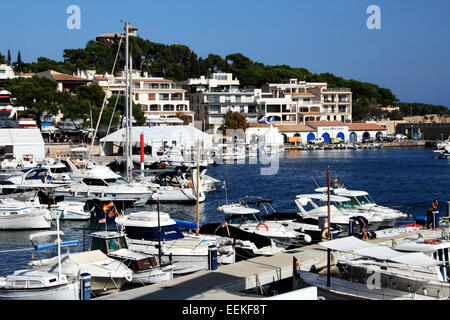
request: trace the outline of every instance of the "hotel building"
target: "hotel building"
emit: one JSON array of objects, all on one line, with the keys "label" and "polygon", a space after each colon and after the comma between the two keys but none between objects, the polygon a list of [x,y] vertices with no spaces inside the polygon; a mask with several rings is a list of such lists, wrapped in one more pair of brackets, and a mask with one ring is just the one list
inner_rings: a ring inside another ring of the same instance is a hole
[{"label": "hotel building", "polygon": [[178,82],[178,84],[188,91],[189,101],[195,114],[195,120],[201,122],[203,130],[213,129],[215,133],[218,128],[222,125],[226,114],[229,110],[243,114],[249,123],[256,123],[262,114],[257,101],[261,93],[261,89],[253,89],[247,90],[241,89],[239,80],[233,78],[232,73],[212,73],[209,79],[203,76],[199,78],[191,78],[185,81]]}]

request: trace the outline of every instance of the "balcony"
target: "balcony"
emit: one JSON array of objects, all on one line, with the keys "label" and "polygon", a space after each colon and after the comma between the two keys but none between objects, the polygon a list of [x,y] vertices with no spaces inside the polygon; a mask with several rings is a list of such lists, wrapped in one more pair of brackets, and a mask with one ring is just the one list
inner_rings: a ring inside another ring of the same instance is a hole
[{"label": "balcony", "polygon": [[334,93],[347,92],[351,92],[351,89],[349,88],[329,88],[327,89],[322,89],[322,92],[325,93]]}]

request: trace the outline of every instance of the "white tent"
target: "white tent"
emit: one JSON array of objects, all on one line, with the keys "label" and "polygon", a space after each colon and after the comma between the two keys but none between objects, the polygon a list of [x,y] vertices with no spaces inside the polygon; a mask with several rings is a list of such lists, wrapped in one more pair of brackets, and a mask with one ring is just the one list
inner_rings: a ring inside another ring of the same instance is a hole
[{"label": "white tent", "polygon": [[13,154],[16,160],[21,160],[24,155],[33,155],[33,159],[36,161],[42,161],[45,157],[45,144],[41,133],[39,129],[26,129],[6,128],[4,129],[0,129],[0,146],[6,147],[11,146],[13,150]]},{"label": "white tent", "polygon": [[[212,136],[199,130],[192,126],[157,126],[153,127],[132,127],[131,139],[131,143],[135,145],[139,145],[141,132],[144,136],[144,144],[147,146],[153,146],[153,156],[156,156],[156,151],[165,144],[171,146],[175,146],[185,149],[196,148],[198,139],[200,142],[200,146],[204,148],[208,148],[212,146]],[[111,155],[113,152],[113,144],[124,144],[126,139],[126,133],[125,128],[122,128],[105,137],[100,139],[101,153],[105,155]],[[103,149],[103,144],[105,145]]]}]

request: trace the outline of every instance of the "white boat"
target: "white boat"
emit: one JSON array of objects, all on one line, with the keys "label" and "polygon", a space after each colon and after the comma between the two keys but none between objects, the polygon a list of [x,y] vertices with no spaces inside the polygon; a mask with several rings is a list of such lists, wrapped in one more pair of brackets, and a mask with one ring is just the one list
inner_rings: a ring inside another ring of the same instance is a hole
[{"label": "white boat", "polygon": [[28,202],[5,198],[0,199],[0,230],[16,230],[39,229],[49,229],[51,226],[51,217],[48,210],[32,204]]},{"label": "white boat", "polygon": [[236,204],[231,204],[220,206],[217,210],[224,212],[226,224],[232,226],[249,233],[253,233],[264,236],[274,241],[277,246],[283,248],[287,248],[293,246],[298,246],[312,241],[309,235],[295,231],[285,227],[283,224],[277,221],[266,221],[258,209],[243,206],[241,202]]},{"label": "white boat", "polygon": [[[78,277],[69,281],[65,274],[61,273],[61,260],[58,259],[58,272],[49,272],[29,270],[19,270],[8,276],[0,278],[0,300],[80,300],[80,283]],[[45,248],[58,247],[58,258],[60,258],[60,247],[66,245],[70,245],[73,243],[61,243],[59,236],[63,233],[58,230],[34,234],[30,235],[30,239],[37,252]],[[57,236],[56,242],[49,245],[40,246],[33,241],[42,237],[56,236]]]},{"label": "white boat", "polygon": [[85,206],[84,202],[76,201],[68,201],[64,200],[56,203],[50,207],[50,212],[51,216],[54,221],[58,215],[60,220],[87,220],[91,218],[91,212],[85,210]]},{"label": "white boat", "polygon": [[[218,263],[230,263],[234,262],[234,251],[230,246],[221,247],[216,238],[211,236],[197,235],[190,233],[183,233],[175,221],[167,213],[159,212],[159,218],[161,229],[160,233],[162,262],[166,263],[172,260],[175,264],[174,274],[177,275],[190,273],[202,270],[208,269],[209,246],[214,246],[218,248]],[[158,212],[140,211],[142,212],[133,212],[126,216],[118,216],[115,220],[116,224],[121,227],[126,235],[127,243],[129,249],[146,254],[157,256],[159,253],[158,230]]]},{"label": "white boat", "polygon": [[341,279],[335,277],[331,277],[329,287],[327,284],[327,275],[303,271],[298,271],[300,280],[306,287],[317,287],[318,294],[328,300],[437,300],[436,298],[397,290],[388,288],[369,288],[366,283],[360,283]]},{"label": "white boat", "polygon": [[356,283],[363,284],[369,292],[373,289],[377,289],[380,295],[385,295],[385,299],[389,299],[389,293],[391,290],[403,292],[407,297],[424,296],[433,299],[449,299],[449,286],[447,281],[443,281],[444,279],[440,271],[441,262],[421,252],[401,252],[393,249],[387,246],[379,245],[360,240],[353,237],[348,237],[320,243],[323,247],[334,251],[335,258],[340,280]]},{"label": "white boat", "polygon": [[151,199],[153,191],[146,186],[140,185],[130,184],[119,175],[113,172],[108,167],[96,167],[86,171],[78,176],[79,179],[69,185],[58,188],[54,191],[56,196],[63,196],[66,198],[73,198],[80,199],[84,201],[91,199],[107,200],[115,202],[116,201],[133,201],[133,206],[143,206]]},{"label": "white boat", "polygon": [[[92,251],[68,253],[61,255],[61,272],[66,275],[69,280],[77,279],[78,275],[82,273],[90,273],[92,282],[91,289],[92,295],[99,295],[119,291],[124,284],[132,280],[132,271],[123,263],[115,259],[109,257],[99,250]],[[58,257],[46,259],[34,260],[28,263],[28,268],[32,270],[36,270],[49,272],[55,270],[58,266]]]},{"label": "white boat", "polygon": [[132,250],[128,248],[124,234],[122,233],[110,231],[101,231],[99,232],[91,233],[92,240],[90,250],[100,250],[110,257],[123,262],[133,271],[133,277],[130,283],[143,284],[150,284],[162,282],[170,280],[173,278],[173,270],[175,266],[174,264],[168,264],[158,265],[156,258],[153,256],[146,255]]},{"label": "white boat", "polygon": [[[355,207],[349,198],[335,195],[330,195],[330,216],[331,222],[340,226],[344,232],[348,231],[349,223],[352,217],[359,216],[364,216],[369,221],[368,230],[376,230],[384,223],[384,219],[374,212],[370,212],[358,209],[355,208]],[[324,194],[320,194],[307,194],[297,195],[295,202],[300,211],[299,214],[304,218],[309,218],[317,220],[321,217],[328,216],[328,195]]]},{"label": "white boat", "polygon": [[[370,196],[368,192],[364,191],[354,190],[349,190],[344,187],[340,186],[339,188],[331,188],[331,190],[334,194],[338,196],[342,196],[350,199],[356,209],[364,210],[375,214],[379,215],[384,221],[381,227],[393,227],[399,219],[403,219],[408,217],[408,215],[398,210],[397,210],[376,204]],[[325,193],[327,188],[319,188],[314,191]]]},{"label": "white boat", "polygon": [[10,275],[0,278],[0,300],[79,300],[80,296],[79,281],[68,281],[67,277],[63,274],[59,279],[58,274],[38,271],[23,270],[19,270]]}]

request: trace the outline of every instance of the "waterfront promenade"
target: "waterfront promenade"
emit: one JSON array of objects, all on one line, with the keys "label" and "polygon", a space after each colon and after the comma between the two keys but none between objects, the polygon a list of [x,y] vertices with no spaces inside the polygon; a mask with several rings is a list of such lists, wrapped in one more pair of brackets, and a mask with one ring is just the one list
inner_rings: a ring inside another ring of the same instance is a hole
[{"label": "waterfront promenade", "polygon": [[[117,293],[94,299],[98,300],[238,300],[261,299],[262,297],[242,292],[244,291],[292,277],[294,257],[298,260],[298,270],[308,271],[313,264],[318,268],[326,266],[327,252],[322,246],[316,244],[298,248],[271,256],[254,258],[228,265],[223,265],[213,271],[203,271],[176,278],[170,281]],[[420,230],[388,237],[367,240],[372,243],[390,246],[392,242],[407,238],[415,238],[419,237],[432,238],[448,234],[448,229],[441,229],[432,230]]]}]

